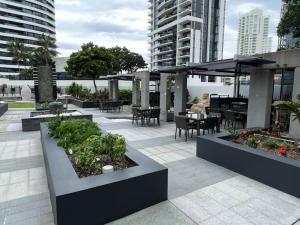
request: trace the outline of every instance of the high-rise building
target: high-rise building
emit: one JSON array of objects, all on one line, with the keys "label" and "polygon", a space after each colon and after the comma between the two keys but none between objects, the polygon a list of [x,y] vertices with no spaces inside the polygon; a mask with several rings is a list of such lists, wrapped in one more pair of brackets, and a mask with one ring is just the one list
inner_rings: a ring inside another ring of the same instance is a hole
[{"label": "high-rise building", "polygon": [[272,37],[269,37],[269,29],[270,17],[263,15],[263,10],[256,8],[245,14],[240,17],[239,21],[238,40],[237,55],[250,55],[266,53],[272,51]]},{"label": "high-rise building", "polygon": [[[38,47],[37,42],[38,38],[43,34],[47,35],[54,39],[55,39],[55,11],[54,0],[0,0],[0,77],[8,77],[12,79],[18,79],[19,66],[14,62],[12,57],[7,50],[9,41],[13,39],[20,39],[27,47],[34,48]],[[24,65],[19,67],[24,68]]]},{"label": "high-rise building", "polygon": [[151,61],[150,65],[152,70],[156,70],[163,67],[179,65],[183,65],[189,63],[198,63],[221,59],[223,54],[225,7],[226,0],[148,0],[150,4],[149,6],[150,40]]},{"label": "high-rise building", "polygon": [[[279,38],[278,48],[280,49],[284,49],[289,48],[300,47],[300,38],[295,38],[293,34],[291,33]],[[281,17],[286,12],[287,4],[285,3],[283,3],[281,11]]]}]

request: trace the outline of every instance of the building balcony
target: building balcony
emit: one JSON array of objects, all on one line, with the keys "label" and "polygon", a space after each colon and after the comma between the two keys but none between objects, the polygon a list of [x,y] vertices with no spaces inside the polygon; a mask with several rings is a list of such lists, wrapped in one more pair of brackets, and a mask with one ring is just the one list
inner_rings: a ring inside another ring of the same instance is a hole
[{"label": "building balcony", "polygon": [[165,16],[159,20],[158,19],[157,25],[159,26],[163,26],[163,25],[171,22],[177,19],[177,15],[175,14],[176,15],[171,15]]},{"label": "building balcony", "polygon": [[164,0],[158,5],[157,10],[159,10],[163,7],[167,7],[172,5],[173,3],[174,5],[174,0]]},{"label": "building balcony", "polygon": [[184,7],[188,6],[192,4],[192,0],[181,0],[179,3],[179,7]]}]

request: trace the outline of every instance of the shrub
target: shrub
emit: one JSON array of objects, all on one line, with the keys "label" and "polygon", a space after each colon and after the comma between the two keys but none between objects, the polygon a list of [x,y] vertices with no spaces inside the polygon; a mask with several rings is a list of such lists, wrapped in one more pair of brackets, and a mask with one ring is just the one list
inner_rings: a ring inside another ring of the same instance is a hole
[{"label": "shrub", "polygon": [[76,153],[82,151],[86,151],[93,152],[95,154],[101,154],[105,153],[105,152],[102,147],[102,137],[97,135],[93,135],[88,138],[81,144],[76,146],[73,150],[74,150],[74,154],[78,154]]},{"label": "shrub", "polygon": [[87,172],[92,175],[97,174],[102,171],[102,167],[100,164],[97,160],[96,154],[88,149],[84,149],[83,151],[78,151],[75,155],[75,161],[76,165],[80,167],[85,170],[87,170],[84,172]]},{"label": "shrub", "polygon": [[275,140],[271,138],[269,138],[263,141],[263,146],[264,146],[269,149],[277,149],[279,148],[279,144],[278,141]]},{"label": "shrub", "polygon": [[56,129],[56,136],[58,139],[58,144],[68,150],[73,146],[79,144],[83,143],[86,139],[93,135],[100,136],[101,134],[99,129],[95,123],[89,120],[84,119],[82,120],[75,120],[63,121]]},{"label": "shrub", "polygon": [[121,89],[123,90],[119,90],[118,94],[120,99],[125,100],[129,100],[130,99],[132,95],[132,91],[130,90]]},{"label": "shrub", "polygon": [[102,136],[101,143],[102,141],[101,146],[106,153],[109,154],[112,159],[113,160],[117,158],[118,157],[124,157],[126,150],[126,142],[124,137],[120,135],[108,133],[108,134]]},{"label": "shrub", "polygon": [[260,143],[260,141],[256,136],[252,135],[248,136],[248,137],[245,142],[245,144],[252,148],[257,148]]},{"label": "shrub", "polygon": [[56,116],[56,117],[51,119],[48,124],[49,134],[51,137],[58,138],[57,129],[60,125],[62,121],[62,118],[60,116]]},{"label": "shrub", "polygon": [[234,129],[229,129],[229,131],[228,131],[231,138],[231,139],[236,140],[240,137],[240,133]]}]

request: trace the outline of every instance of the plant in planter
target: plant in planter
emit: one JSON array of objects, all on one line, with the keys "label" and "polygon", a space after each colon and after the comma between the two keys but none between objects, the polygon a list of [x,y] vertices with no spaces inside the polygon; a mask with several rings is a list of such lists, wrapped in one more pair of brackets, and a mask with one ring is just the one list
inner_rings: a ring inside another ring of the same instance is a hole
[{"label": "plant in planter", "polygon": [[247,138],[245,142],[246,146],[247,144],[248,146],[256,149],[260,143],[260,141],[255,135],[251,135],[248,137]]},{"label": "plant in planter", "polygon": [[124,137],[120,135],[108,133],[102,135],[100,130],[94,122],[87,120],[73,120],[63,121],[59,118],[55,118],[49,124],[49,134],[58,140],[58,145],[64,147],[67,154],[73,164],[73,166],[79,177],[83,177],[100,174],[102,173],[102,167],[108,165],[112,165],[116,171],[118,170],[126,168],[131,164],[125,159],[126,147],[126,141]]}]

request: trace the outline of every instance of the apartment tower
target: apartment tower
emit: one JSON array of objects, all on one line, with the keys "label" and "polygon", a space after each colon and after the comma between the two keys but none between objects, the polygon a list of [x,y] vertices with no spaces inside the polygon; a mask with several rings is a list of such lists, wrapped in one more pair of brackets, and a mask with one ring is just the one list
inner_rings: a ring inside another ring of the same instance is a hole
[{"label": "apartment tower", "polygon": [[[12,57],[7,50],[9,41],[13,39],[19,39],[28,47],[34,48],[39,47],[37,43],[38,38],[43,34],[48,35],[55,40],[55,11],[54,0],[0,0],[0,77],[4,77],[12,79],[19,79],[19,66],[14,62]],[[21,66],[21,69],[25,67]]]},{"label": "apartment tower", "polygon": [[198,63],[216,60],[222,58],[223,52],[224,27],[225,13],[225,4],[226,0],[149,0],[149,14],[150,18],[149,20],[150,40],[149,40],[151,55],[151,69],[154,70],[165,67],[179,65],[185,65],[191,63]]},{"label": "apartment tower", "polygon": [[239,21],[238,40],[237,55],[243,55],[248,56],[270,52],[272,49],[272,37],[269,37],[269,30],[270,16],[263,16],[263,10],[256,8],[245,14],[240,17]]}]

